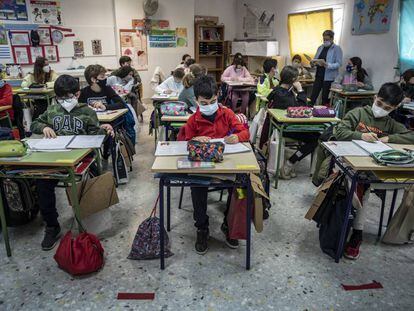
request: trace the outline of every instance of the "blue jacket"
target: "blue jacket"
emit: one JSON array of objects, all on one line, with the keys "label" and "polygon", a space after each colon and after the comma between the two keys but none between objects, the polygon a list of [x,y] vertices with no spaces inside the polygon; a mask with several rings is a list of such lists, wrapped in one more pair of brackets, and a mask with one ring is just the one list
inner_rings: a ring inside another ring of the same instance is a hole
[{"label": "blue jacket", "polygon": [[[342,49],[338,45],[334,44],[332,44],[328,51],[326,59],[327,66],[325,70],[324,81],[334,81],[339,73],[339,69],[342,65],[342,61],[343,55]],[[315,57],[315,59],[318,59],[321,52],[324,47],[323,45],[322,45],[318,47]]]}]

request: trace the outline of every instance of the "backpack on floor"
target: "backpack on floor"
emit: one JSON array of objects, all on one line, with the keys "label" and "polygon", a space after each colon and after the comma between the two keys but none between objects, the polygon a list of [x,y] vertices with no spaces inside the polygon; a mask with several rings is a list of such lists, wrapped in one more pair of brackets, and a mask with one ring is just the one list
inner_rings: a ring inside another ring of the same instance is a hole
[{"label": "backpack on floor", "polygon": [[[155,259],[160,257],[160,223],[159,218],[156,217],[156,208],[159,198],[158,197],[149,218],[145,219],[139,226],[134,239],[132,245],[130,253],[127,258],[132,260]],[[169,237],[164,227],[164,256],[169,257],[173,255],[169,247]]]},{"label": "backpack on floor", "polygon": [[120,140],[116,139],[115,140],[112,145],[112,151],[111,153],[115,180],[117,185],[121,184],[125,184],[129,181],[129,177],[128,170],[127,168],[125,159],[122,152],[121,147],[122,142]]},{"label": "backpack on floor", "polygon": [[35,218],[39,211],[34,183],[24,179],[5,179],[1,181],[1,189],[6,218],[7,225],[11,227],[23,225],[29,222]]}]

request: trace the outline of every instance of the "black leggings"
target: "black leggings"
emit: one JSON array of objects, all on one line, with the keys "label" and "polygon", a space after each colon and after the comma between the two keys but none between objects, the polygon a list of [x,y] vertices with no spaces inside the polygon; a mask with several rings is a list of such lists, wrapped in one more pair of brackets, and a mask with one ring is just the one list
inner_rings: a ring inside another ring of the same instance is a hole
[{"label": "black leggings", "polygon": [[321,79],[316,78],[314,83],[313,85],[311,97],[311,101],[312,105],[315,105],[319,95],[322,89],[322,105],[329,105],[329,96],[331,85],[333,81],[324,81]]},{"label": "black leggings", "polygon": [[293,164],[301,160],[313,152],[318,145],[318,140],[320,136],[320,133],[297,133],[293,132],[291,133],[287,132],[283,134],[284,137],[291,138],[297,140],[298,140],[304,143],[289,159],[289,161]]}]

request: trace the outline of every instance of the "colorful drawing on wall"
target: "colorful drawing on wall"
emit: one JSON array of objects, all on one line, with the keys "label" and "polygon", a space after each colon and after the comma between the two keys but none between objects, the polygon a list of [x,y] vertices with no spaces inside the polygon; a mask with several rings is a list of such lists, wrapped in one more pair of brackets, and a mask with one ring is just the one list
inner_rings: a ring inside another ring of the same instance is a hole
[{"label": "colorful drawing on wall", "polygon": [[392,14],[394,1],[392,0],[355,0],[354,6],[352,26],[352,34],[355,35],[371,34],[388,32],[390,28]]},{"label": "colorful drawing on wall", "polygon": [[1,1],[0,2],[0,20],[28,21],[28,17],[26,5],[26,1],[24,0],[3,0]]},{"label": "colorful drawing on wall", "polygon": [[43,47],[39,46],[37,47],[30,47],[31,63],[34,63],[37,57],[44,57],[44,52]]},{"label": "colorful drawing on wall", "polygon": [[11,45],[18,46],[26,46],[30,45],[30,41],[29,34],[28,32],[17,32],[11,31],[10,34],[11,38],[10,39]]},{"label": "colorful drawing on wall", "polygon": [[149,39],[151,48],[167,48],[176,47],[177,45],[176,34],[176,30],[158,29],[152,29],[150,33]]},{"label": "colorful drawing on wall", "polygon": [[0,45],[8,45],[8,38],[7,31],[5,30],[0,30]]},{"label": "colorful drawing on wall", "polygon": [[177,47],[187,47],[188,45],[187,32],[187,28],[176,28],[176,33]]},{"label": "colorful drawing on wall", "polygon": [[73,42],[74,52],[74,56],[79,58],[83,58],[85,56],[84,51],[84,45],[83,41],[75,41]]},{"label": "colorful drawing on wall", "polygon": [[36,24],[62,25],[61,10],[60,1],[48,1],[34,0],[30,0],[30,10],[31,20]]},{"label": "colorful drawing on wall", "polygon": [[142,30],[145,28],[145,24],[148,23],[150,24],[150,28],[153,29],[168,29],[169,27],[169,21],[167,20],[156,20],[150,19],[152,20],[137,19],[133,19],[132,22],[132,28],[138,30]]},{"label": "colorful drawing on wall", "polygon": [[39,27],[37,31],[39,35],[40,39],[39,45],[50,45],[52,44],[51,35],[51,31],[49,27]]},{"label": "colorful drawing on wall", "polygon": [[59,55],[57,46],[52,45],[50,46],[44,46],[44,52],[45,56],[49,61],[50,62],[58,62],[59,60]]},{"label": "colorful drawing on wall", "polygon": [[14,61],[16,64],[30,64],[30,56],[29,47],[13,47],[13,51]]},{"label": "colorful drawing on wall", "polygon": [[121,55],[129,56],[132,60],[132,66],[137,70],[148,70],[148,59],[147,36],[143,32],[134,30],[122,29],[120,31],[120,39]]},{"label": "colorful drawing on wall", "polygon": [[92,43],[92,54],[95,55],[102,55],[102,47],[101,40],[93,40],[91,41]]}]

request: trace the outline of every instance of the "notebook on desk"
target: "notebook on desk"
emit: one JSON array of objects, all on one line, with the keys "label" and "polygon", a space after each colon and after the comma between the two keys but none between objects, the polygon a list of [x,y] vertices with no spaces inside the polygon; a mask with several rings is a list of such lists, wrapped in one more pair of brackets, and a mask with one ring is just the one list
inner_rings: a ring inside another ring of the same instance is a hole
[{"label": "notebook on desk", "polygon": [[73,149],[101,148],[105,135],[70,135],[68,136],[59,136],[55,138],[51,138],[49,139],[45,138],[41,139],[30,139],[26,140],[26,144],[27,144],[30,150],[35,151],[48,152],[67,151]]},{"label": "notebook on desk", "polygon": [[335,141],[323,142],[323,144],[335,157],[348,156],[368,156],[375,152],[379,152],[394,149],[389,146],[379,141],[371,143],[370,142],[366,142],[362,140],[355,140],[351,141]]}]

